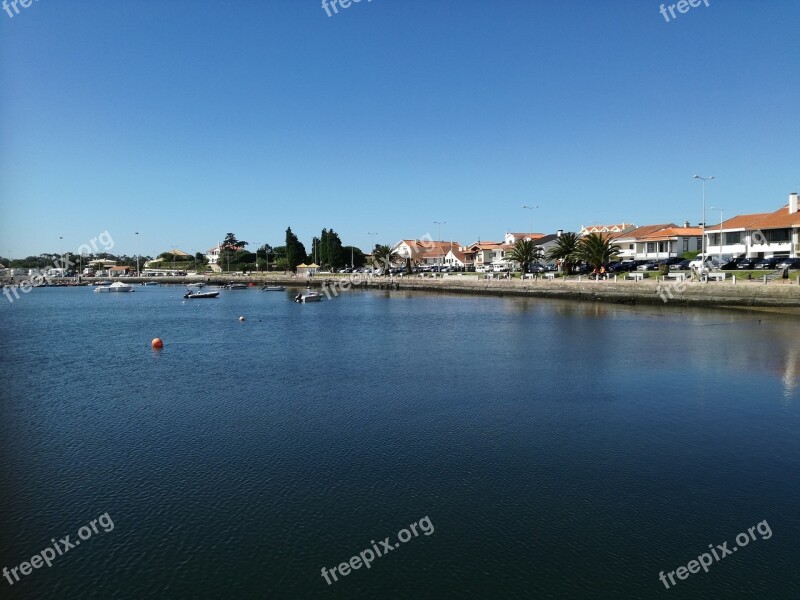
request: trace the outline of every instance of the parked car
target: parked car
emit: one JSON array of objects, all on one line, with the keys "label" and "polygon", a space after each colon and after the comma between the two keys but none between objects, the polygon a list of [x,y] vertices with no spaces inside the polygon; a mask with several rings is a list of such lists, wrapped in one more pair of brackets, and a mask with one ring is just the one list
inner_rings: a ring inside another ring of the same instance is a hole
[{"label": "parked car", "polygon": [[654,260],[650,260],[643,263],[638,266],[636,270],[641,271],[653,271],[658,270],[659,266],[659,262]]},{"label": "parked car", "polygon": [[670,257],[668,258],[663,260],[662,263],[667,265],[668,266],[672,266],[673,264],[677,264],[684,261],[682,260],[685,260],[680,257]]},{"label": "parked car", "polygon": [[692,259],[685,259],[678,262],[670,265],[670,270],[678,271],[679,270],[688,270]]},{"label": "parked car", "polygon": [[704,258],[701,256],[699,256],[689,262],[689,269],[712,268],[712,259],[709,257]]},{"label": "parked car", "polygon": [[773,257],[760,260],[754,267],[757,270],[774,270],[777,264],[781,259],[777,257]]},{"label": "parked car", "polygon": [[738,268],[738,259],[731,259],[724,263],[720,266],[720,270],[726,271],[735,270]]},{"label": "parked car", "polygon": [[775,265],[779,269],[787,268],[792,269],[800,269],[800,258],[785,258]]},{"label": "parked car", "polygon": [[751,270],[755,268],[755,266],[759,261],[759,259],[753,258],[740,258],[736,264],[736,268],[742,270]]}]

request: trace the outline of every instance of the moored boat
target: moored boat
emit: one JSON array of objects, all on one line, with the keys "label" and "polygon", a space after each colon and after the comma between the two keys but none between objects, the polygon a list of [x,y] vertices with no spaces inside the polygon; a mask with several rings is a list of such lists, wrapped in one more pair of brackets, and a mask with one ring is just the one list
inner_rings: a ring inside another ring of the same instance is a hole
[{"label": "moored boat", "polygon": [[225,289],[232,290],[238,290],[247,289],[248,285],[241,283],[232,283],[225,286]]},{"label": "moored boat", "polygon": [[187,293],[183,296],[185,300],[186,299],[202,299],[215,298],[219,296],[220,291],[198,292],[187,291]]},{"label": "moored boat", "polygon": [[284,286],[272,285],[266,285],[261,288],[262,291],[284,291],[285,287]]},{"label": "moored boat", "polygon": [[106,286],[107,285],[102,285],[94,289],[95,292],[133,292],[134,290],[133,286],[128,284],[123,283],[118,281]]},{"label": "moored boat", "polygon": [[206,284],[202,282],[195,282],[197,283],[193,283],[187,284],[187,287],[190,288],[202,289]]},{"label": "moored boat", "polygon": [[300,303],[317,302],[322,300],[323,294],[313,291],[308,290],[308,291],[301,293],[297,294],[294,299],[295,302]]}]

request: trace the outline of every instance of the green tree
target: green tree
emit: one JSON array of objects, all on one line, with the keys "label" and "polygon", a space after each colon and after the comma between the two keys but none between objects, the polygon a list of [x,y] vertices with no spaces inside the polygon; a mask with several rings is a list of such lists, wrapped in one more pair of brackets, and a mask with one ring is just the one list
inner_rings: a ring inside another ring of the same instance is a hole
[{"label": "green tree", "polygon": [[352,268],[359,268],[364,266],[365,262],[365,254],[359,248],[352,246],[344,246],[342,249],[342,255],[344,260],[343,265],[348,265]]},{"label": "green tree", "polygon": [[219,259],[219,265],[221,269],[226,270],[232,269],[237,271],[236,253],[242,249],[247,245],[247,242],[238,240],[234,233],[229,232],[226,235],[221,245]]},{"label": "green tree", "polygon": [[307,261],[308,257],[306,253],[305,246],[301,243],[289,226],[286,231],[286,237],[285,254],[288,266],[288,268],[295,272],[298,265]]},{"label": "green tree", "polygon": [[506,260],[517,262],[521,265],[521,270],[523,274],[527,272],[529,266],[537,261],[541,256],[541,251],[536,245],[534,241],[529,239],[523,239],[516,241],[513,247],[505,256]]},{"label": "green tree", "polygon": [[373,258],[374,262],[380,265],[388,271],[392,263],[398,260],[399,256],[397,253],[392,250],[391,246],[375,244],[376,245],[373,251]]},{"label": "green tree", "polygon": [[555,246],[548,252],[547,256],[548,260],[559,260],[561,263],[561,270],[567,275],[571,273],[573,267],[578,261],[579,239],[576,233],[570,232],[566,232],[557,238]]},{"label": "green tree", "polygon": [[272,254],[274,259],[274,250],[270,245],[265,243],[261,247],[256,250],[256,269],[260,271],[261,270],[268,270],[269,264],[269,259]]},{"label": "green tree", "polygon": [[316,239],[318,262],[322,267],[333,270],[342,268],[348,262],[350,257],[349,253],[345,256],[341,240],[338,234],[332,229],[323,229],[320,238]]},{"label": "green tree", "polygon": [[598,269],[603,265],[607,264],[616,258],[620,250],[619,246],[611,241],[608,236],[598,233],[591,233],[580,239],[578,246],[577,257],[588,264],[594,269]]},{"label": "green tree", "polygon": [[195,265],[195,269],[197,273],[202,273],[206,271],[209,260],[205,254],[201,252],[196,252],[194,259]]}]

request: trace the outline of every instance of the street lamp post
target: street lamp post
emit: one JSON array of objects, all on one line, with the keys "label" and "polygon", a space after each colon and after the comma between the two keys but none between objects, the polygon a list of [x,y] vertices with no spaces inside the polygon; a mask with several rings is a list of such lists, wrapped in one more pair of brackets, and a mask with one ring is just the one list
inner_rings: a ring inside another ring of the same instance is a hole
[{"label": "street lamp post", "polygon": [[702,200],[703,204],[702,217],[702,233],[701,250],[702,260],[705,261],[707,257],[705,256],[706,246],[706,238],[705,234],[706,222],[705,199],[705,186],[706,182],[715,179],[715,176],[706,177],[702,177],[698,175],[694,175],[693,178],[698,179],[702,181]]},{"label": "street lamp post", "polygon": [[441,244],[442,241],[441,236],[441,226],[446,224],[448,222],[441,222],[435,221],[432,222],[438,226],[438,245],[437,243],[438,249],[438,258],[439,268],[441,269],[442,258],[441,255],[441,249],[442,251]]},{"label": "street lamp post", "polygon": [[136,248],[136,258],[137,278],[141,277],[140,276],[140,269],[139,265],[140,261],[139,254],[139,231],[135,232]]},{"label": "street lamp post", "polygon": [[533,209],[537,209],[540,207],[537,205],[532,206],[524,205],[521,207],[524,209],[528,209],[530,212],[530,224],[529,235],[531,239],[532,242],[533,240],[532,236],[533,232]]},{"label": "street lamp post", "polygon": [[725,209],[718,207],[711,207],[711,210],[718,210],[720,214],[719,235],[719,257],[720,267],[722,264],[722,238],[723,210]]}]

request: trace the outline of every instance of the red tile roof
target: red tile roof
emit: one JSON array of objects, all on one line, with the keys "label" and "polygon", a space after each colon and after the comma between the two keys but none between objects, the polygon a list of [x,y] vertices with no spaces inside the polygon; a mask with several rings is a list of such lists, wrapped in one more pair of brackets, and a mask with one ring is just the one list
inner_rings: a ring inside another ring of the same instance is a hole
[{"label": "red tile roof", "polygon": [[793,213],[789,213],[788,204],[783,207],[753,222],[749,227],[753,229],[787,228],[794,227],[800,227],[800,211]]},{"label": "red tile roof", "polygon": [[608,235],[612,239],[629,239],[627,238],[639,239],[653,235],[655,232],[669,228],[678,228],[674,223],[667,223],[665,224],[650,225],[639,227],[631,231],[620,233],[612,233]]},{"label": "red tile roof", "polygon": [[754,214],[737,215],[723,222],[722,225],[723,230],[726,229],[748,229],[753,223],[771,214],[769,213],[756,213]]}]

